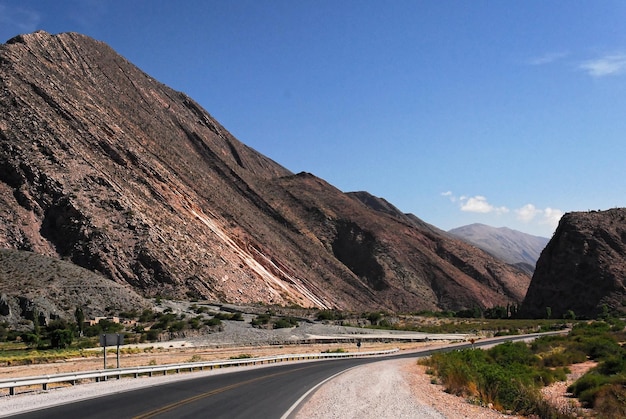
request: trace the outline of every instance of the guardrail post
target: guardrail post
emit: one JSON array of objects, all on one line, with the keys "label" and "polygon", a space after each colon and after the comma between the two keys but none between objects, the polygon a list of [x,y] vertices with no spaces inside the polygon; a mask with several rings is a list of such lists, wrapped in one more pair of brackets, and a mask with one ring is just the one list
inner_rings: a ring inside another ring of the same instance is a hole
[{"label": "guardrail post", "polygon": [[15,396],[15,387],[10,387],[9,390],[9,395],[13,396],[14,394]]}]

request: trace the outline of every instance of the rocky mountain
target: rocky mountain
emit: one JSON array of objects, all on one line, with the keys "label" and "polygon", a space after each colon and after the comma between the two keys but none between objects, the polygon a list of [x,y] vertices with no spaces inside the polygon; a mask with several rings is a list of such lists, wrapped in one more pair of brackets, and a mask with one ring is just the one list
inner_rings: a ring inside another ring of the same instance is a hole
[{"label": "rocky mountain", "polygon": [[42,31],[13,38],[0,48],[0,248],[22,250],[68,261],[147,296],[159,295],[178,298],[199,298],[237,303],[250,302],[341,309],[411,311],[423,309],[460,309],[475,306],[486,307],[522,301],[531,277],[460,240],[456,240],[414,216],[403,214],[385,201],[365,193],[346,194],[311,173],[295,174],[237,140],[191,98],[154,80],[103,43],[73,32],[53,36]]},{"label": "rocky mountain", "polygon": [[33,320],[35,315],[43,316],[42,324],[51,317],[64,317],[68,320],[74,320],[73,311],[80,306],[85,316],[89,318],[106,314],[113,315],[125,310],[129,312],[129,307],[140,310],[150,304],[127,285],[118,284],[98,274],[80,267],[70,262],[29,252],[10,249],[0,249],[0,318],[12,324],[18,323],[24,318]]},{"label": "rocky mountain", "polygon": [[500,259],[508,263],[516,266],[532,275],[537,261],[542,251],[548,243],[549,239],[542,237],[531,235],[504,227],[497,228],[478,223],[456,228],[447,232],[469,243],[474,245]]},{"label": "rocky mountain", "polygon": [[604,311],[604,305],[609,311],[626,313],[626,208],[617,208],[612,210],[567,213],[562,218],[554,235],[540,256],[532,281],[522,307],[522,313],[529,316],[544,317],[548,310],[553,317],[561,317],[571,310],[577,317],[595,318]]}]

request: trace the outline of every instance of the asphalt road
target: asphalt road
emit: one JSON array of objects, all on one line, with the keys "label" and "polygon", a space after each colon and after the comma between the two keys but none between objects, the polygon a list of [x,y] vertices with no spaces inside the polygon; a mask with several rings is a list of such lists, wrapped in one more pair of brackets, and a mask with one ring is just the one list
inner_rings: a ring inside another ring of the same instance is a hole
[{"label": "asphalt road", "polygon": [[[186,380],[110,395],[49,408],[44,411],[34,411],[14,416],[18,418],[97,418],[110,419],[133,418],[141,419],[153,418],[281,418],[304,395],[312,388],[328,378],[352,367],[369,363],[390,359],[429,356],[434,350],[427,350],[386,357],[337,359],[333,360],[283,364],[263,368],[237,371],[231,373]],[[499,341],[477,342],[475,346],[489,345],[507,340],[519,340],[523,337],[503,337]],[[458,349],[472,345],[466,344],[452,349]]]}]

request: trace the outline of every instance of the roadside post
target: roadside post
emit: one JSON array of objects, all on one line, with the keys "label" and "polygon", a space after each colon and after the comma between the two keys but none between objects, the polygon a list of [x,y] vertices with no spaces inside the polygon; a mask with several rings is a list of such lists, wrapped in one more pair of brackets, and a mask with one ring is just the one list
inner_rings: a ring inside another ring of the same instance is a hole
[{"label": "roadside post", "polygon": [[103,348],[104,360],[104,369],[106,370],[107,366],[106,355],[107,350],[107,346],[112,346],[116,345],[117,347],[116,355],[117,361],[117,368],[120,369],[120,347],[123,343],[124,335],[116,334],[101,334],[100,337],[100,344]]}]

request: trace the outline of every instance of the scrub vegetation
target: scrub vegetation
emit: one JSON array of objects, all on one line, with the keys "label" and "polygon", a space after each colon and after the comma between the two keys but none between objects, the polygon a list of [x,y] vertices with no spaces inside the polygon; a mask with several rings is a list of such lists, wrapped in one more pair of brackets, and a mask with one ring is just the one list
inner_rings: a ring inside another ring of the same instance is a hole
[{"label": "scrub vegetation", "polygon": [[491,406],[502,411],[526,415],[537,415],[543,418],[571,418],[571,412],[563,412],[547,403],[539,392],[540,388],[554,382],[565,380],[569,365],[590,360],[597,361],[597,365],[568,388],[581,402],[584,407],[592,408],[601,417],[626,417],[626,358],[624,322],[620,320],[608,319],[607,320],[576,324],[568,335],[541,337],[529,344],[521,342],[502,344],[487,350],[469,349],[436,354],[422,362],[448,392],[467,397],[470,401]]},{"label": "scrub vegetation", "polygon": [[182,335],[211,333],[223,329],[223,320],[244,321],[241,311],[229,313],[211,311],[207,307],[192,304],[188,312],[174,313],[170,307],[160,311],[149,309],[124,311],[113,317],[87,321],[80,307],[76,308],[74,322],[60,318],[45,321],[35,311],[29,324],[22,324],[18,329],[6,323],[0,323],[0,364],[11,365],[52,362],[57,360],[86,355],[82,349],[98,347],[101,334],[119,334],[124,336],[124,343],[136,343],[169,340]]}]

